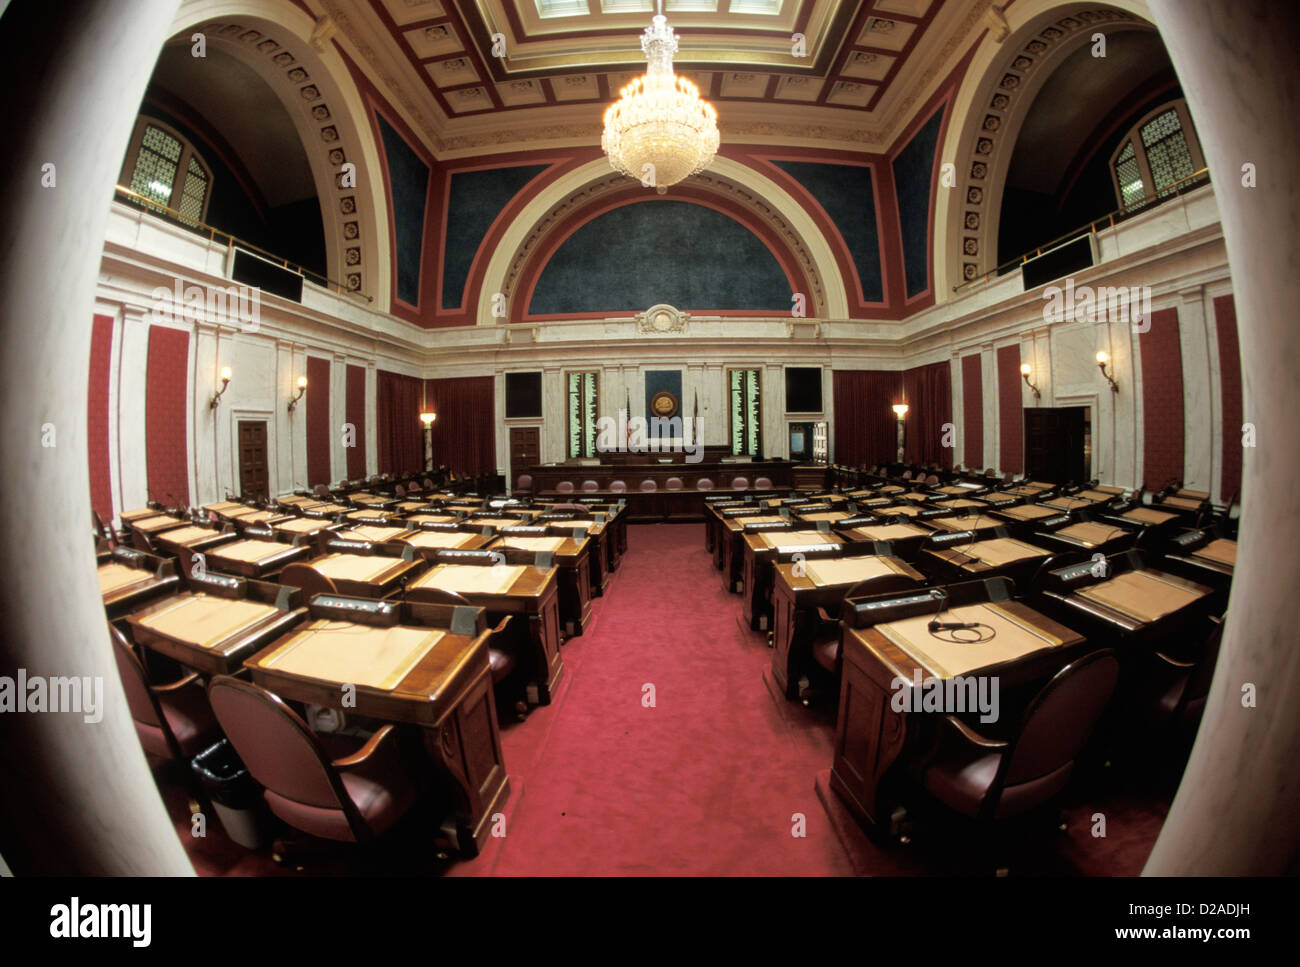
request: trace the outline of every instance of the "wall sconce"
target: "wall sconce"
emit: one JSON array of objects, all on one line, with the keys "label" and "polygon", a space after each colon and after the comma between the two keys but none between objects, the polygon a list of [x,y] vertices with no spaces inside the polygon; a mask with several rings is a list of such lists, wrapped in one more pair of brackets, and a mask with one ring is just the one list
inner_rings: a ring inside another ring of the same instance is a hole
[{"label": "wall sconce", "polygon": [[304,395],[306,390],[308,382],[306,376],[298,377],[297,384],[298,391],[297,395],[291,398],[288,405],[288,411],[292,412]]},{"label": "wall sconce", "polygon": [[892,405],[892,409],[898,420],[902,421],[905,417],[909,410],[908,404],[904,403]]},{"label": "wall sconce", "polygon": [[1110,385],[1112,392],[1118,393],[1119,389],[1117,383],[1109,372],[1107,372],[1107,365],[1109,361],[1109,355],[1104,351],[1099,351],[1096,355],[1096,359],[1099,369]]},{"label": "wall sconce", "polygon": [[1020,372],[1025,383],[1033,392],[1036,400],[1041,399],[1040,389],[1031,382],[1030,378],[1032,371],[1030,364],[1026,363],[1022,363],[1020,367]]},{"label": "wall sconce", "polygon": [[420,413],[420,420],[425,428],[429,429],[437,418],[437,414],[433,412],[426,412],[428,411]]},{"label": "wall sconce", "polygon": [[221,389],[210,399],[210,408],[214,409],[219,406],[220,398],[226,392],[229,383],[232,377],[232,371],[230,367],[224,367],[221,371],[220,375],[221,383]]}]

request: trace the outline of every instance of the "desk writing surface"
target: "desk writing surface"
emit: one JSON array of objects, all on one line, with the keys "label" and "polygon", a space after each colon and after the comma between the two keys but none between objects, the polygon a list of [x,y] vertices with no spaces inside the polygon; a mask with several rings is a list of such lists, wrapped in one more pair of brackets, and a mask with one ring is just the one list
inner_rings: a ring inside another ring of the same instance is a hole
[{"label": "desk writing surface", "polygon": [[407,562],[389,557],[371,556],[342,553],[334,553],[307,563],[317,572],[333,580],[344,580],[365,583],[377,582],[387,573],[406,566]]},{"label": "desk writing surface", "polygon": [[[160,513],[155,509],[147,507],[128,511],[122,511],[119,515],[120,520],[125,523],[157,516]],[[243,506],[233,502],[228,502],[224,505],[213,505],[203,509],[215,509],[222,506],[238,507]]]},{"label": "desk writing surface", "polygon": [[914,492],[901,495],[904,500],[919,502],[924,502],[928,500],[930,496],[928,493],[921,493]]},{"label": "desk writing surface", "polygon": [[282,522],[276,525],[276,529],[298,534],[310,534],[331,526],[329,522],[317,519],[299,518]]},{"label": "desk writing surface", "polygon": [[386,503],[389,498],[384,497],[362,492],[350,494],[349,499],[356,503],[368,504],[379,504]]},{"label": "desk writing surface", "polygon": [[396,509],[403,511],[415,511],[427,508],[429,505],[428,501],[407,500],[396,503]]},{"label": "desk writing surface", "polygon": [[432,514],[415,514],[405,519],[410,523],[417,525],[425,523],[453,523],[461,519],[454,515]]},{"label": "desk writing surface", "polygon": [[860,526],[849,533],[868,540],[877,541],[889,541],[928,536],[931,532],[914,524],[904,523],[893,524]]},{"label": "desk writing surface", "polygon": [[165,532],[161,537],[166,542],[184,545],[198,542],[220,536],[220,532],[211,528],[191,525],[172,529]]},{"label": "desk writing surface", "polygon": [[971,488],[953,485],[946,486],[937,488],[937,492],[950,495],[957,495],[965,493]]},{"label": "desk writing surface", "polygon": [[364,525],[350,528],[340,532],[339,536],[343,538],[377,543],[392,540],[408,532],[408,528],[400,526],[368,526]]},{"label": "desk writing surface", "polygon": [[302,512],[309,512],[315,514],[335,514],[350,510],[347,506],[334,503],[322,503],[318,504],[301,507]]},{"label": "desk writing surface", "polygon": [[901,492],[904,488],[899,485],[888,485],[879,488],[879,493],[886,494],[893,494]]},{"label": "desk writing surface", "polygon": [[292,495],[277,498],[277,502],[283,504],[297,505],[318,503],[319,499],[315,496],[299,495]]},{"label": "desk writing surface", "polygon": [[1048,551],[1011,538],[999,538],[990,540],[980,541],[973,544],[950,549],[977,560],[990,567],[996,567],[1024,560],[1050,556]]},{"label": "desk writing surface", "polygon": [[427,587],[463,594],[477,594],[498,595],[507,594],[526,568],[521,565],[464,565],[444,564],[433,568],[414,583],[413,588]]},{"label": "desk writing surface", "polygon": [[388,691],[394,689],[446,634],[443,630],[400,626],[381,628],[340,621],[318,620],[290,637],[269,654],[259,656],[258,664],[282,673]]},{"label": "desk writing surface", "polygon": [[257,563],[285,552],[294,550],[293,545],[274,541],[250,540],[245,539],[222,545],[207,554],[211,558],[224,558],[249,563]]},{"label": "desk writing surface", "polygon": [[[494,517],[483,516],[473,518],[466,523],[479,527],[488,526],[500,529],[506,527],[519,526],[521,522],[518,518],[510,517]],[[562,523],[567,525],[567,522],[562,521],[553,523]]]},{"label": "desk writing surface", "polygon": [[138,623],[172,639],[189,643],[204,648],[210,648],[279,611],[274,606],[250,601],[219,598],[200,593],[185,598],[139,619]]},{"label": "desk writing surface", "polygon": [[582,530],[594,535],[602,533],[605,525],[596,523],[594,521],[582,519],[576,519],[574,520],[555,520],[539,522],[552,527],[561,527]]},{"label": "desk writing surface", "polygon": [[893,506],[885,508],[881,508],[874,512],[881,516],[887,517],[899,515],[911,517],[918,517],[925,509],[915,504],[907,504],[905,505]]},{"label": "desk writing surface", "polygon": [[804,564],[805,573],[816,586],[850,585],[880,577],[905,574],[890,557],[879,556],[855,556],[842,558],[810,560]]},{"label": "desk writing surface", "polygon": [[1038,491],[1048,490],[1055,486],[1053,483],[1037,481],[1032,481],[1022,484],[1022,486]]},{"label": "desk writing surface", "polygon": [[1055,516],[1059,514],[1058,510],[1035,504],[1029,504],[997,511],[1002,515],[1020,520],[1032,520]]},{"label": "desk writing surface", "polygon": [[1237,545],[1236,541],[1227,539],[1216,539],[1195,551],[1191,556],[1203,558],[1230,567],[1235,567]]},{"label": "desk writing surface", "polygon": [[1081,491],[1077,496],[1081,498],[1097,502],[1102,502],[1114,499],[1117,494],[1094,489]]},{"label": "desk writing surface", "polygon": [[754,516],[736,517],[724,519],[730,530],[741,531],[746,525],[755,524],[777,524],[786,523],[789,519],[778,515],[758,515]]},{"label": "desk writing surface", "polygon": [[967,517],[951,517],[930,519],[926,522],[937,530],[952,533],[971,531],[991,530],[1003,526],[1003,522],[986,514],[980,514]]},{"label": "desk writing surface", "polygon": [[1160,505],[1173,507],[1182,510],[1197,510],[1204,502],[1203,500],[1179,497],[1168,497],[1160,502]]},{"label": "desk writing surface", "polygon": [[1166,512],[1154,510],[1148,507],[1136,507],[1120,515],[1125,519],[1133,520],[1144,524],[1157,525],[1165,523],[1175,519],[1177,515]]},{"label": "desk writing surface", "polygon": [[475,535],[466,532],[440,531],[418,531],[399,538],[404,542],[419,548],[452,549],[462,548],[473,540]]},{"label": "desk writing surface", "polygon": [[148,533],[185,523],[182,519],[167,515],[158,515],[137,520],[132,523],[132,527],[137,530]]},{"label": "desk writing surface", "polygon": [[1169,577],[1149,570],[1126,572],[1106,581],[1079,589],[1076,593],[1144,623],[1151,623],[1197,601],[1206,595],[1210,589],[1193,590],[1184,584],[1174,583]]},{"label": "desk writing surface", "polygon": [[122,589],[151,580],[154,576],[151,572],[138,568],[133,568],[118,562],[111,562],[98,567],[98,579],[102,595],[108,595]]},{"label": "desk writing surface", "polygon": [[1064,537],[1089,548],[1095,547],[1130,533],[1121,527],[1094,522],[1079,522],[1053,532],[1054,536]]},{"label": "desk writing surface", "polygon": [[245,523],[261,523],[276,520],[287,516],[278,511],[262,510],[255,510],[253,512],[240,516],[240,520]]},{"label": "desk writing surface", "polygon": [[958,498],[960,499],[946,500],[935,502],[935,505],[944,508],[975,508],[987,506],[984,502],[965,498]]},{"label": "desk writing surface", "polygon": [[[953,643],[934,636],[928,630],[928,622],[937,616],[932,613],[874,626],[874,630],[893,643],[920,665],[930,677],[948,679],[997,666],[1043,650],[1059,647],[1064,643],[1061,639],[994,602],[946,609],[939,620],[949,622],[980,622],[984,627],[977,630],[986,637],[992,629],[993,638],[983,643]],[[963,638],[973,633],[958,631],[956,635]]]},{"label": "desk writing surface", "polygon": [[825,511],[808,514],[799,514],[800,518],[805,521],[824,521],[833,522],[845,519],[853,515],[840,511]]},{"label": "desk writing surface", "polygon": [[1093,501],[1085,500],[1074,497],[1057,497],[1050,500],[1042,502],[1042,506],[1051,507],[1066,511],[1092,506]]},{"label": "desk writing surface", "polygon": [[499,546],[512,548],[535,552],[556,552],[571,538],[559,537],[545,537],[508,536],[500,539]]},{"label": "desk writing surface", "polygon": [[843,543],[840,539],[832,535],[816,531],[776,531],[772,532],[761,532],[751,536],[758,537],[768,548],[799,547],[814,545],[829,545]]},{"label": "desk writing surface", "polygon": [[361,521],[387,521],[391,519],[393,515],[385,511],[364,509],[353,511],[345,515],[347,519]]},{"label": "desk writing surface", "polygon": [[225,501],[208,505],[204,505],[202,509],[210,512],[229,517],[234,517],[241,516],[245,513],[250,513],[256,509],[235,501]]}]

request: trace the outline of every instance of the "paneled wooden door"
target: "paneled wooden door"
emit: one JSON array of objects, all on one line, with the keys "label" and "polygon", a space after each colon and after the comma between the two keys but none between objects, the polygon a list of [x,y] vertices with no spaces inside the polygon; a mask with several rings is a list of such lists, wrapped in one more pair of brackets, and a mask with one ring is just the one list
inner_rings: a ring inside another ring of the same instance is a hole
[{"label": "paneled wooden door", "polygon": [[529,468],[540,463],[540,435],[538,427],[511,427],[509,436],[510,442],[510,463],[511,471],[510,484],[512,488],[516,485],[519,475],[527,472]]},{"label": "paneled wooden door", "polygon": [[1087,483],[1089,473],[1088,434],[1089,407],[1059,407],[1055,408],[1028,408],[1024,409],[1026,473],[1030,479],[1062,483]]},{"label": "paneled wooden door", "polygon": [[240,420],[238,426],[240,492],[243,498],[269,497],[269,487],[267,449],[267,421],[255,420]]}]

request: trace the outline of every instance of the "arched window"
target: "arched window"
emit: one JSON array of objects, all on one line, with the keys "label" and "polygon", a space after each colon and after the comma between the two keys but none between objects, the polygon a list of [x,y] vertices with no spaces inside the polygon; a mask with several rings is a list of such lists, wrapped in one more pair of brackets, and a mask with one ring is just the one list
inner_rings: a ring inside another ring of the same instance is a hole
[{"label": "arched window", "polygon": [[211,170],[189,142],[169,126],[155,119],[142,116],[138,120],[127,153],[122,174],[124,185],[138,194],[179,212],[184,222],[191,224],[204,221],[212,183]]},{"label": "arched window", "polygon": [[1145,198],[1160,198],[1175,190],[1171,187],[1205,168],[1205,162],[1184,100],[1180,99],[1162,106],[1144,117],[1128,132],[1111,159],[1111,172],[1117,196],[1123,207],[1138,205]]}]

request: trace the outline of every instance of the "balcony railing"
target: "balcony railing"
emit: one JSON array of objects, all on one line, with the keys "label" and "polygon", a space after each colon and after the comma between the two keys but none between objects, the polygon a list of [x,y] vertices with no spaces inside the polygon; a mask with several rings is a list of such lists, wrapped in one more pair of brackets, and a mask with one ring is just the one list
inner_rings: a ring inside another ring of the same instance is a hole
[{"label": "balcony railing", "polygon": [[325,289],[330,289],[341,295],[355,296],[372,303],[373,299],[360,291],[348,289],[343,283],[315,272],[245,240],[193,218],[124,186],[119,185],[115,187],[116,196],[126,203],[135,205],[166,221],[208,238],[213,244],[223,244],[229,249],[241,249],[301,277],[305,280]]},{"label": "balcony railing", "polygon": [[964,281],[952,288],[955,293],[967,287],[988,281],[1013,269],[1021,267],[1029,261],[1047,254],[1089,235],[1095,235],[1098,231],[1116,227],[1117,223],[1156,206],[1168,198],[1183,194],[1209,181],[1209,168],[1204,168],[1155,192],[1120,207],[1106,215],[1041,245],[999,265],[980,276]]}]

